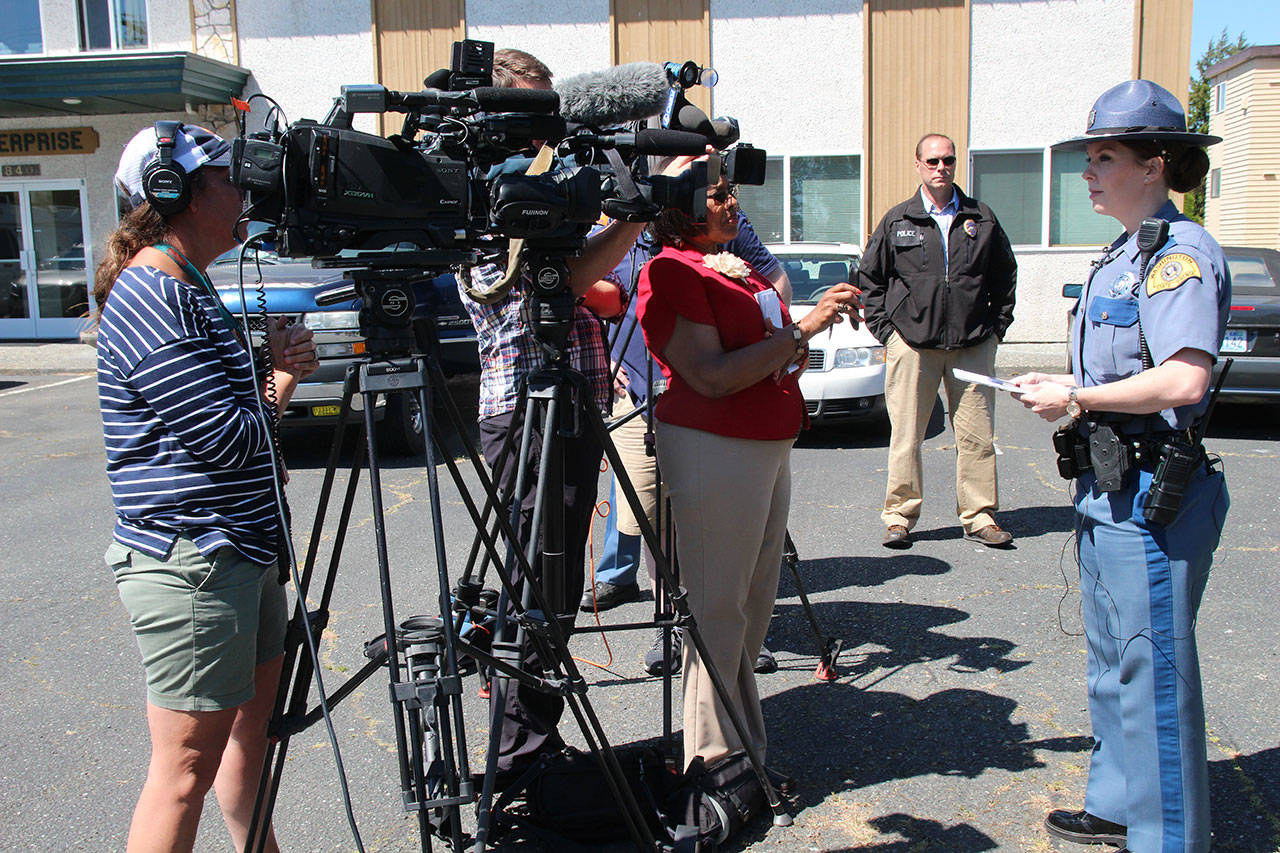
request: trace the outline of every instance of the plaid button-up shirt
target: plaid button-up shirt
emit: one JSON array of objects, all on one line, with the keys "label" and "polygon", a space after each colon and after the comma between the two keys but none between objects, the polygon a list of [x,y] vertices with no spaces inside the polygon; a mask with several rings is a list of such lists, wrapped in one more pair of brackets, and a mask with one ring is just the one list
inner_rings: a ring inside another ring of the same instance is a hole
[{"label": "plaid button-up shirt", "polygon": [[[476,330],[482,371],[479,392],[479,418],[485,418],[510,412],[515,408],[521,381],[528,373],[544,364],[546,357],[523,317],[528,280],[522,274],[505,298],[491,305],[482,305],[469,298],[459,285],[460,294]],[[567,347],[570,364],[587,378],[597,405],[607,411],[611,400],[607,354],[601,322],[589,311],[578,304]],[[488,288],[503,277],[505,269],[493,262],[472,268],[470,273],[473,284],[479,288]]]}]

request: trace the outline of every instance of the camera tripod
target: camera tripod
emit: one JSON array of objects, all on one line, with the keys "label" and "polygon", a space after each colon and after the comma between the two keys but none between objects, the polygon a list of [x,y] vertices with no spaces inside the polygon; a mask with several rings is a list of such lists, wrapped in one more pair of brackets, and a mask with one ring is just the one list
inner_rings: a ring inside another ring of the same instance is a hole
[{"label": "camera tripod", "polygon": [[[519,501],[508,517],[500,510],[508,504],[490,479],[460,413],[447,393],[438,397],[453,432],[461,438],[472,472],[485,494],[485,509],[478,507],[467,488],[461,468],[450,453],[440,453],[477,530],[478,539],[498,573],[502,589],[494,610],[450,598],[436,467],[441,438],[434,425],[431,388],[446,385],[431,341],[426,355],[363,361],[349,369],[293,617],[247,849],[263,850],[283,770],[290,737],[329,715],[329,710],[385,665],[390,682],[403,808],[416,813],[421,849],[429,851],[433,834],[460,853],[469,840],[463,835],[460,808],[477,800],[476,783],[470,777],[461,704],[461,656],[467,656],[493,676],[490,746],[480,793],[474,849],[485,850],[492,821],[491,807],[496,777],[498,716],[514,678],[521,686],[563,697],[597,761],[633,841],[640,849],[661,849],[587,697],[587,685],[568,651],[569,626],[554,615],[568,608],[558,606],[581,593],[549,575],[564,567],[562,519],[556,519],[558,500],[549,497],[557,457],[556,438],[570,416],[579,427],[590,431],[622,478],[623,490],[657,559],[657,571],[669,590],[674,613],[671,623],[685,628],[688,638],[704,657],[716,693],[730,710],[731,722],[743,744],[747,742],[742,716],[728,703],[725,682],[711,664],[684,596],[645,517],[582,376],[568,366],[562,345],[547,367],[529,376],[520,395],[526,411],[522,447],[526,446],[536,419],[543,424],[544,449],[534,504],[534,529],[543,525],[549,531],[540,552],[533,536],[523,551],[517,534]],[[368,461],[384,633],[364,647],[368,661],[346,684],[308,709],[311,680],[318,680],[314,648],[326,623],[362,463],[360,452],[354,458],[316,611],[306,610],[348,414],[355,393],[363,397],[363,447]],[[417,397],[426,439],[426,457],[439,600],[439,617],[419,616],[396,622],[373,415],[379,395],[413,393]],[[467,617],[495,620],[497,626],[490,650],[461,638],[457,630]],[[791,824],[757,754],[747,752],[779,826]],[[528,643],[541,671],[533,673],[522,651]],[[485,518],[496,517],[497,533],[490,531]],[[534,572],[532,557],[541,559],[540,572]],[[525,464],[516,483],[530,475]]]}]

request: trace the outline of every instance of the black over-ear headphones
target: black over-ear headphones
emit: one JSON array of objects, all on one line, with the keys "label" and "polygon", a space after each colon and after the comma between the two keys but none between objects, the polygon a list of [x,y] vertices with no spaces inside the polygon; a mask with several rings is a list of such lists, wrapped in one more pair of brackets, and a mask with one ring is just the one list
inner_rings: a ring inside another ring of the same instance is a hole
[{"label": "black over-ear headphones", "polygon": [[191,198],[191,182],[184,167],[173,160],[176,137],[181,132],[182,122],[170,121],[156,121],[157,150],[159,157],[145,168],[142,175],[142,187],[144,196],[153,209],[162,216],[171,216],[187,208]]}]

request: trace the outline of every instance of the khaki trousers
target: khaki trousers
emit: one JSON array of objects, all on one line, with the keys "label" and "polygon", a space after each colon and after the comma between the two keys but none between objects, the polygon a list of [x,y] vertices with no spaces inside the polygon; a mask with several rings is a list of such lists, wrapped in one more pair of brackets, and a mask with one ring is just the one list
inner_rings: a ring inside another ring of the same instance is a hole
[{"label": "khaki trousers", "polygon": [[940,383],[945,391],[949,418],[956,441],[956,511],[966,534],[995,523],[993,514],[998,508],[996,461],[993,439],[994,389],[958,381],[951,372],[955,368],[993,376],[997,339],[994,335],[976,346],[958,350],[914,349],[894,331],[886,344],[886,405],[891,425],[887,486],[882,517],[884,524],[913,528],[919,517],[923,497],[922,444]]},{"label": "khaki trousers", "polygon": [[[646,455],[644,444],[646,422],[642,416],[636,416],[612,431],[611,437],[621,459],[627,475],[636,491],[650,524],[656,526],[658,501],[657,494],[657,462],[656,457]],[[619,533],[639,537],[641,530],[629,503],[619,488],[616,492],[617,529]],[[631,413],[635,409],[628,395],[615,403],[612,415],[615,419]]]},{"label": "khaki trousers", "polygon": [[[658,422],[657,437],[664,481],[675,521],[681,581],[709,656],[724,680],[730,700],[743,716],[748,741],[764,756],[766,745],[764,722],[753,667],[768,630],[778,583],[790,498],[790,451],[794,440],[766,441],[738,439]],[[698,755],[709,764],[743,747],[690,639],[683,646],[683,731],[685,767]]]}]

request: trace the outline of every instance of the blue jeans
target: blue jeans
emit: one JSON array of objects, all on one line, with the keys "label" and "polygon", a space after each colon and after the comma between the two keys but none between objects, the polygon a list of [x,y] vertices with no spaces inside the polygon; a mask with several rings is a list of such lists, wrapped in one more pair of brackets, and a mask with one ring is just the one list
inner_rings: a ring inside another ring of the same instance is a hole
[{"label": "blue jeans", "polygon": [[605,537],[600,558],[597,563],[594,578],[596,582],[604,582],[619,586],[628,585],[636,582],[639,569],[642,537],[618,533],[616,518],[617,514],[616,485],[611,481],[610,506],[615,508],[606,517]]}]

